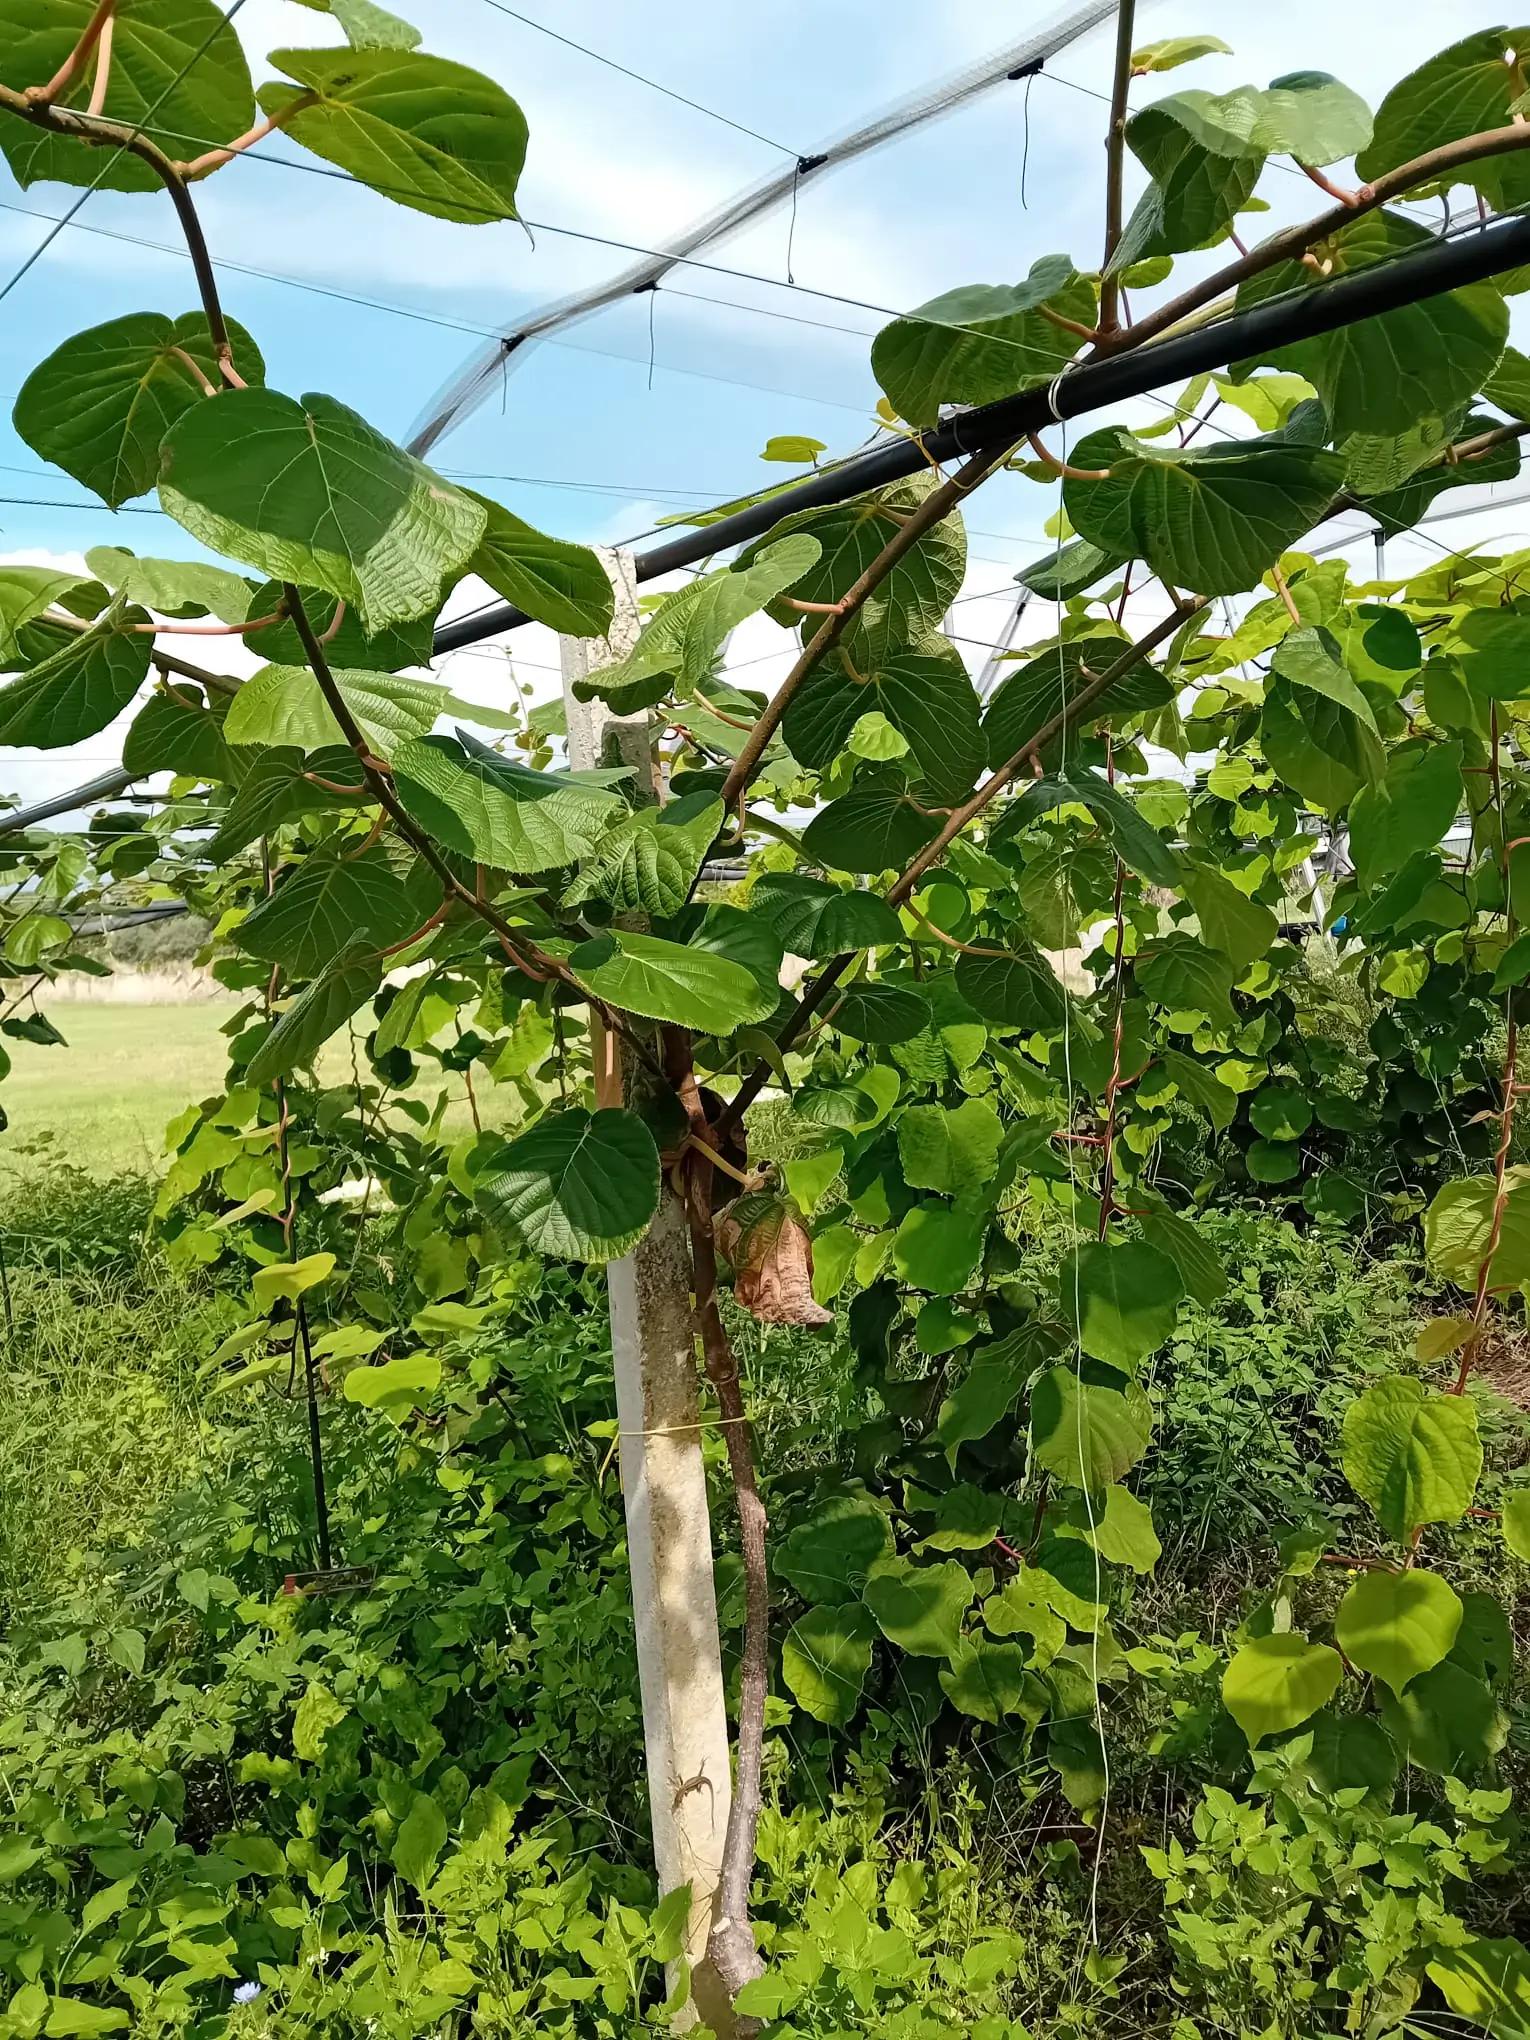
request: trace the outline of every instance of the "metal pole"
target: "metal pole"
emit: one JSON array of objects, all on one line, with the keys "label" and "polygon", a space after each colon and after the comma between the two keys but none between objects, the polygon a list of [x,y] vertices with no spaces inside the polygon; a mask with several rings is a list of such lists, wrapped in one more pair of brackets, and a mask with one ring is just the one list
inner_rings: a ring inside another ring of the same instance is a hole
[{"label": "metal pole", "polygon": [[[703,1965],[731,1800],[731,1775],[702,1435],[688,1237],[683,1210],[666,1180],[656,1221],[636,1249],[607,1268],[620,1450],[655,1859],[662,1894],[690,1882],[692,1904],[685,1952],[695,1972]],[[561,653],[571,766],[578,770],[622,762],[638,768],[640,797],[654,798],[649,717],[618,718],[601,702],[578,702],[572,685],[631,648],[639,627],[632,556],[601,550],[616,593],[616,616],[609,639],[562,638]],[[694,2025],[695,2011],[689,2007],[677,2024]]]}]

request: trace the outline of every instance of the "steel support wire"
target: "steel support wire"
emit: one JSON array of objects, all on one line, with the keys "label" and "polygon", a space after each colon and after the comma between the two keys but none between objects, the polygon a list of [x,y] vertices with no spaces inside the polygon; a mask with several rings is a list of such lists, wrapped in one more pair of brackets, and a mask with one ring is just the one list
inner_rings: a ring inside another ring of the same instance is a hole
[{"label": "steel support wire", "polygon": [[[1444,242],[1252,308],[1198,324],[1142,347],[1082,364],[1050,384],[960,413],[922,435],[894,438],[687,534],[647,549],[634,559],[636,581],[647,584],[759,538],[785,516],[840,503],[974,453],[1004,449],[1049,424],[1090,414],[1235,361],[1326,333],[1422,301],[1530,262],[1530,215],[1502,219],[1459,241]],[[511,603],[494,603],[436,628],[432,653],[440,657],[535,620]],[[121,772],[0,817],[0,835],[16,832],[92,800],[113,798],[139,776]]]},{"label": "steel support wire", "polygon": [[443,390],[415,426],[408,449],[421,455],[502,385],[502,378],[536,341],[628,297],[651,290],[681,261],[780,205],[794,201],[806,179],[840,167],[895,138],[948,113],[1004,81],[1028,74],[1116,13],[1116,0],[1086,0],[1086,4],[1011,46],[896,104],[872,121],[775,171],[680,233],[666,251],[633,264],[606,283],[555,301],[480,351]]}]

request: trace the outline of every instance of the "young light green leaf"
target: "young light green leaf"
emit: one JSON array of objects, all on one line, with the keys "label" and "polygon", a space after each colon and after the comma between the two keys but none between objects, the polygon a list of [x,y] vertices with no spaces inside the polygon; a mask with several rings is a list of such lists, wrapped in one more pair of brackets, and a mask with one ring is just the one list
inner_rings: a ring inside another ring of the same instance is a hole
[{"label": "young light green leaf", "polygon": [[[114,508],[152,488],[159,475],[161,441],[177,420],[204,401],[206,385],[220,386],[220,372],[204,313],[198,310],[173,320],[155,311],[126,315],[70,336],[29,374],[16,399],[12,420],[20,437],[43,459],[61,468]],[[228,322],[235,365],[246,383],[259,387],[264,381],[264,364],[254,342],[241,326]]]},{"label": "young light green leaf", "polygon": [[874,375],[899,415],[916,426],[934,426],[944,404],[979,405],[1049,381],[1075,352],[1078,337],[1058,320],[1091,328],[1096,312],[1094,289],[1065,255],[1050,255],[1033,263],[1027,280],[1014,286],[971,285],[948,292],[885,326],[874,339],[870,356]]},{"label": "young light green leaf", "polygon": [[285,135],[403,206],[443,219],[471,225],[516,218],[516,193],[527,147],[527,123],[519,105],[494,82],[466,66],[408,49],[374,47],[354,50],[275,50],[270,60],[298,84],[272,83],[260,88],[259,103],[266,116],[281,116]]},{"label": "young light green leaf", "polygon": [[420,1893],[426,1890],[447,1839],[448,1829],[445,1815],[435,1799],[422,1792],[415,1792],[410,1807],[392,1840],[391,1859],[401,1878]]},{"label": "young light green leaf", "polygon": [[1184,893],[1194,909],[1203,939],[1224,955],[1240,973],[1267,953],[1279,933],[1279,921],[1271,909],[1255,901],[1210,866],[1188,866],[1182,880]]},{"label": "young light green leaf", "polygon": [[163,507],[204,544],[286,582],[315,586],[354,605],[368,631],[434,613],[446,584],[468,569],[488,521],[482,505],[377,433],[358,414],[325,395],[309,395],[300,403],[273,390],[230,390],[185,412],[164,437],[159,494]]},{"label": "young light green leaf", "polygon": [[1372,113],[1362,98],[1330,74],[1319,71],[1299,71],[1276,78],[1259,98],[1258,138],[1272,154],[1288,154],[1304,165],[1320,168],[1353,156],[1365,148],[1372,138]]},{"label": "young light green leaf", "polygon": [[[103,114],[143,133],[175,161],[223,143],[251,126],[252,90],[248,67],[236,32],[214,0],[117,0]],[[127,192],[159,192],[163,185],[151,165],[124,149],[106,149],[9,117],[0,126],[0,147],[23,188],[43,180]],[[94,15],[94,0],[0,0],[0,80],[18,90],[50,80],[71,54]],[[72,96],[82,108],[90,97],[88,86],[77,85]]]},{"label": "young light green leaf", "polygon": [[1223,1701],[1251,1744],[1296,1727],[1328,1703],[1340,1685],[1344,1671],[1338,1653],[1328,1647],[1311,1644],[1302,1635],[1287,1632],[1258,1638],[1240,1646],[1227,1667],[1222,1682]]},{"label": "young light green leaf", "polygon": [[1215,35],[1204,34],[1170,37],[1146,44],[1131,52],[1130,65],[1132,74],[1138,76],[1164,72],[1212,54],[1232,54],[1230,47]]},{"label": "young light green leaf", "polygon": [[1148,1505],[1119,1484],[1112,1484],[1092,1502],[1093,1519],[1085,1533],[1088,1540],[1107,1562],[1124,1565],[1141,1574],[1152,1573],[1162,1550]]},{"label": "young light green leaf", "polygon": [[381,48],[414,49],[420,41],[420,32],[409,23],[374,4],[374,0],[298,0],[298,4],[329,14],[338,21],[352,47],[358,49]]},{"label": "young light green leaf", "polygon": [[1459,1521],[1471,1504],[1483,1464],[1475,1406],[1468,1398],[1437,1393],[1415,1378],[1399,1376],[1381,1380],[1356,1399],[1346,1413],[1343,1429],[1342,1458],[1344,1473],[1354,1491],[1373,1508],[1387,1534],[1402,1543],[1422,1524]]},{"label": "young light green leaf", "polygon": [[1493,1175],[1459,1177],[1441,1186],[1424,1216],[1425,1251],[1432,1271],[1464,1288],[1475,1289],[1484,1258],[1493,1250],[1488,1289],[1501,1293],[1530,1281],[1530,1166],[1513,1165],[1504,1172],[1502,1211]]},{"label": "young light green leaf", "polygon": [[898,1275],[914,1288],[938,1295],[952,1295],[964,1289],[976,1269],[981,1256],[986,1225],[986,1217],[931,1201],[915,1205],[901,1220],[894,1239],[893,1260]]},{"label": "young light green leaf", "polygon": [[87,586],[80,576],[69,570],[35,566],[12,566],[0,570],[0,666],[9,667],[24,662],[16,636],[27,624],[42,616],[52,605],[71,593]]},{"label": "young light green leaf", "polygon": [[1416,1568],[1403,1571],[1373,1570],[1363,1573],[1348,1589],[1335,1617],[1335,1639],[1353,1665],[1381,1680],[1399,1695],[1414,1678],[1432,1669],[1449,1655],[1462,1621],[1462,1602],[1452,1587],[1440,1576]]},{"label": "young light green leaf", "polygon": [[1434,1945],[1425,1968],[1452,2012],[1507,2040],[1530,2030],[1530,1954],[1523,1942],[1512,1937],[1469,1937],[1457,1946]]},{"label": "young light green leaf", "polygon": [[1267,147],[1260,137],[1261,95],[1245,86],[1221,96],[1193,89],[1174,94],[1139,111],[1126,122],[1126,141],[1153,180],[1129,220],[1113,254],[1110,268],[1118,272],[1145,258],[1189,250],[1219,239],[1251,194],[1263,167]]},{"label": "young light green leaf", "polygon": [[532,1250],[560,1260],[605,1262],[623,1255],[642,1237],[658,1207],[660,1180],[658,1152],[646,1123],[632,1111],[614,1107],[592,1112],[575,1107],[548,1114],[496,1153],[475,1178],[474,1199],[493,1223],[518,1233]]},{"label": "young light green leaf", "polygon": [[1461,743],[1452,740],[1440,743],[1416,741],[1394,750],[1389,756],[1383,782],[1365,787],[1353,802],[1349,816],[1351,851],[1357,870],[1366,884],[1404,864],[1412,854],[1435,846],[1451,826],[1464,799]]}]

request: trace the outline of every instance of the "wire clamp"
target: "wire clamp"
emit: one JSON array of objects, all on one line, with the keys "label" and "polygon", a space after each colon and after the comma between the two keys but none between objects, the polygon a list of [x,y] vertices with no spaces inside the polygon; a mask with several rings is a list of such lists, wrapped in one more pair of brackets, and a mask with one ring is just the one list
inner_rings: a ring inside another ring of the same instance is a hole
[{"label": "wire clamp", "polygon": [[1071,365],[1064,368],[1056,375],[1048,386],[1045,395],[1045,400],[1052,422],[1060,424],[1065,422],[1065,417],[1059,407],[1058,396],[1062,384],[1071,371]]}]

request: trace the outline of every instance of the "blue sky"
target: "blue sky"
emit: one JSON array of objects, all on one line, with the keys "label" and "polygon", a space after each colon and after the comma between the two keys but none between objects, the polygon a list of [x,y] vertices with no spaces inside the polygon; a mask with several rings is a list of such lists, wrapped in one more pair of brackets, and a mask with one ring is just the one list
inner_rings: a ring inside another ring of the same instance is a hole
[{"label": "blue sky", "polygon": [[[703,9],[597,0],[524,0],[523,12],[772,138],[760,142],[606,69],[480,0],[416,0],[427,49],[486,69],[520,101],[532,130],[521,207],[538,226],[464,227],[425,218],[335,179],[280,167],[277,157],[315,161],[279,138],[198,188],[214,255],[418,313],[410,319],[223,270],[225,307],[257,336],[274,386],[333,393],[399,438],[481,342],[469,328],[494,329],[626,265],[630,255],[573,238],[579,232],[652,247],[760,176],[1053,19],[1050,11],[991,0],[712,1]],[[1107,24],[1074,44],[1031,85],[1003,84],[975,104],[846,168],[803,183],[790,244],[795,290],[786,288],[789,220],[784,209],[704,253],[707,262],[766,282],[688,267],[657,298],[628,301],[531,352],[494,400],[437,447],[434,457],[547,530],[607,542],[642,532],[665,513],[780,477],[757,459],[771,433],[806,432],[843,451],[865,438],[875,397],[868,338],[885,316],[962,283],[1011,281],[1050,251],[1098,262],[1103,120],[1113,32]],[[1138,39],[1213,30],[1236,52],[1135,87],[1135,104],[1183,84],[1222,90],[1300,66],[1330,68],[1376,104],[1394,78],[1483,17],[1423,0],[1339,10],[1315,0],[1259,5],[1160,0],[1138,8]],[[47,473],[8,427],[9,401],[34,362],[76,328],[140,308],[180,312],[196,303],[186,260],[67,229],[0,307],[0,494],[81,499],[69,477]],[[1014,571],[1037,552],[1054,492],[1006,476],[974,505],[971,574],[959,629],[980,641],[1001,626]],[[0,557],[77,554],[97,542],[190,557],[196,545],[164,516],[0,505]],[[259,82],[267,50],[338,39],[332,22],[287,0],[247,0],[237,23]],[[68,754],[0,756],[0,782],[32,795],[85,776],[116,756],[115,730]],[[173,219],[163,199],[96,193],[81,224],[174,243]],[[1271,168],[1262,186],[1278,223],[1324,204],[1303,178]],[[0,279],[42,238],[45,224],[0,210]],[[0,169],[0,204],[56,215],[76,194],[51,185],[20,192]],[[498,658],[456,668],[452,683],[488,700],[503,683]],[[555,656],[546,632],[517,636],[531,679]],[[740,657],[783,647],[764,622],[740,634]],[[1468,521],[1444,527],[1454,545],[1474,529]]]}]

